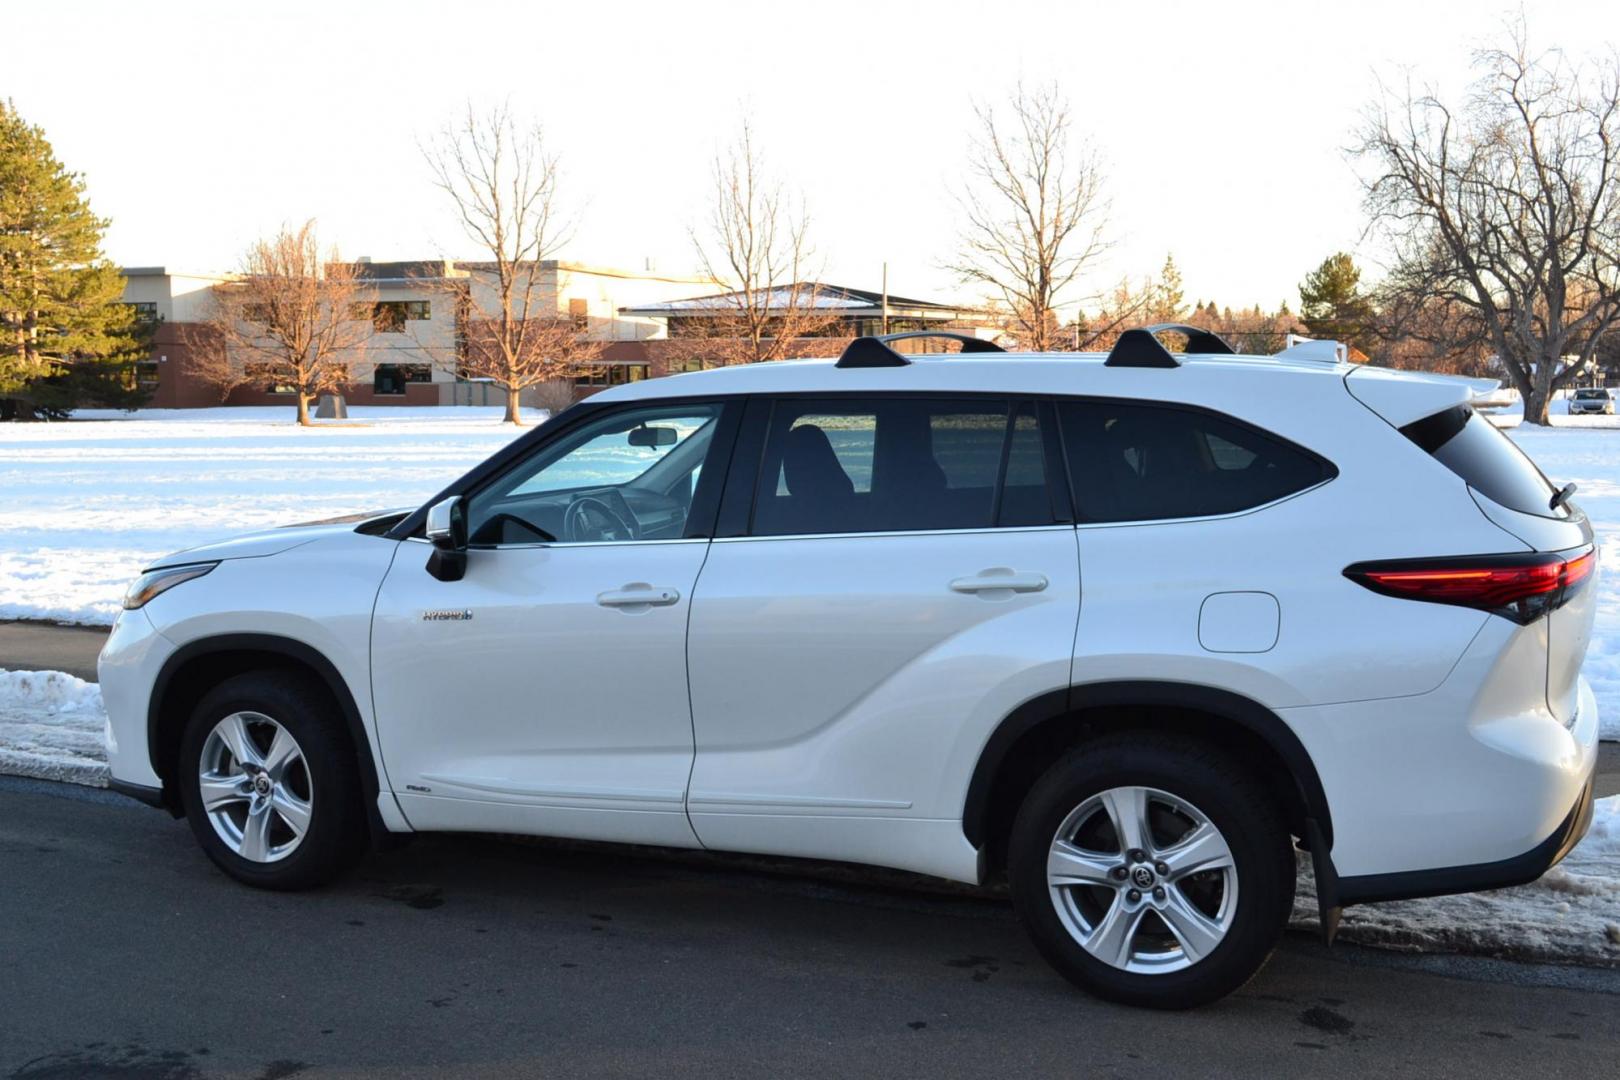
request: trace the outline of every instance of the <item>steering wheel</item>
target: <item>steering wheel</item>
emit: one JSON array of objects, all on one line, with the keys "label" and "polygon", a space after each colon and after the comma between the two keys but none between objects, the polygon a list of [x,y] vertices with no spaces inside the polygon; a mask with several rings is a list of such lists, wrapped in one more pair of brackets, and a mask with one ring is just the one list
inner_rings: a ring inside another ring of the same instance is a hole
[{"label": "steering wheel", "polygon": [[575,542],[629,540],[639,539],[639,530],[633,518],[629,519],[617,512],[603,499],[589,495],[582,495],[573,500],[564,512],[563,528],[565,539]]}]

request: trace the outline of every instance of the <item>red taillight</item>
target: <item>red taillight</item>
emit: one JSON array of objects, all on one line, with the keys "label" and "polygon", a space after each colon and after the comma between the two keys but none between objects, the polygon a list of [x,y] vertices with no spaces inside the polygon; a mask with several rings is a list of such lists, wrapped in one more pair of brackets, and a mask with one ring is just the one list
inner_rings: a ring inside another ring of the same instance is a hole
[{"label": "red taillight", "polygon": [[1565,603],[1592,576],[1596,565],[1596,550],[1590,547],[1572,555],[1545,553],[1499,555],[1362,563],[1347,568],[1344,575],[1377,592],[1396,597],[1480,608],[1525,624]]}]

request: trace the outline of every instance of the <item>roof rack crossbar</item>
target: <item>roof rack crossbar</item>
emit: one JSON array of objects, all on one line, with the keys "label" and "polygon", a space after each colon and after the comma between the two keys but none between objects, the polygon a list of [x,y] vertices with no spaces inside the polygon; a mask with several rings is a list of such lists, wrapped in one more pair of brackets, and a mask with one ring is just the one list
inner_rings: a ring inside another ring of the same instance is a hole
[{"label": "roof rack crossbar", "polygon": [[962,353],[985,353],[1006,351],[995,343],[966,334],[952,332],[923,330],[862,337],[856,338],[844,351],[835,365],[840,368],[859,368],[905,366],[912,363],[907,357],[890,347],[889,342],[918,338],[937,338],[959,341]]},{"label": "roof rack crossbar", "polygon": [[1105,361],[1105,366],[1125,367],[1175,368],[1180,366],[1180,361],[1158,339],[1157,334],[1168,332],[1180,333],[1187,337],[1186,353],[1193,354],[1233,355],[1236,351],[1219,336],[1211,331],[1184,324],[1163,323],[1124,331]]}]

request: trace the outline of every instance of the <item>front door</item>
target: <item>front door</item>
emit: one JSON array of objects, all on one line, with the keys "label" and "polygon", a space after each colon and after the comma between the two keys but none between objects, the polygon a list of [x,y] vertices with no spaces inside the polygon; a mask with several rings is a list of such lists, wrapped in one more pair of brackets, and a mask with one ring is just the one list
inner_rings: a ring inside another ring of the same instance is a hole
[{"label": "front door", "polygon": [[709,540],[692,534],[694,506],[703,505],[705,463],[717,446],[721,405],[683,403],[613,408],[574,427],[466,496],[469,546],[465,577],[443,582],[426,572],[427,544],[404,541],[379,593],[373,621],[373,689],[381,747],[390,782],[411,825],[421,829],[504,831],[671,845],[696,844],[683,808],[693,749],[685,654],[687,611]]}]

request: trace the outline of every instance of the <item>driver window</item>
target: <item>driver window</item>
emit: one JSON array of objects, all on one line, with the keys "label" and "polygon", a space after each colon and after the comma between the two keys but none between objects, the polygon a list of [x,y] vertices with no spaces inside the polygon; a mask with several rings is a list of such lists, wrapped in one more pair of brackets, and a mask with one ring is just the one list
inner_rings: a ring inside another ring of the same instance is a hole
[{"label": "driver window", "polygon": [[683,538],[698,476],[716,426],[720,404],[676,404],[619,410],[591,421],[538,451],[468,501],[469,542],[476,546],[551,543],[615,542]]}]

